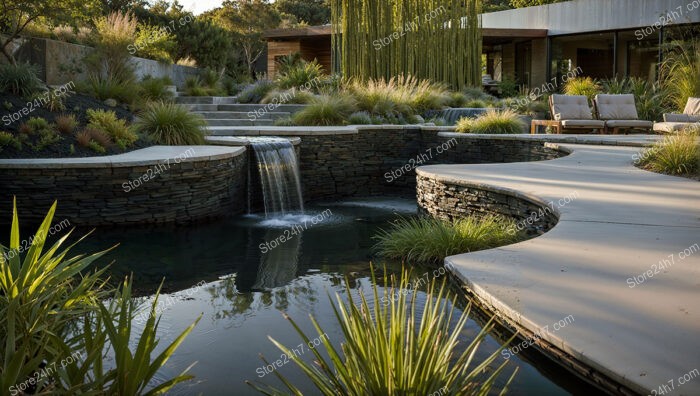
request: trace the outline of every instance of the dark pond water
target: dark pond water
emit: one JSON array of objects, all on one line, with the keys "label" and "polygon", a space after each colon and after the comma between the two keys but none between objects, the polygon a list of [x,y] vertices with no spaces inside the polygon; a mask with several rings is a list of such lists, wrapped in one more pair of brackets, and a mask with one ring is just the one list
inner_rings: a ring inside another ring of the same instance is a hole
[{"label": "dark pond water", "polygon": [[[306,212],[316,218],[305,218],[307,226],[293,226],[296,219],[265,221],[259,216],[235,216],[210,223],[186,227],[150,227],[135,229],[98,229],[79,250],[88,251],[120,244],[108,257],[112,261],[111,275],[118,278],[133,272],[136,289],[144,296],[150,296],[164,277],[166,294],[161,297],[162,306],[161,335],[164,343],[170,341],[202,313],[201,321],[161,372],[159,379],[179,373],[193,362],[198,362],[190,371],[197,379],[171,392],[177,395],[253,395],[257,393],[243,382],[251,380],[279,386],[277,379],[265,369],[260,354],[272,361],[279,359],[281,352],[269,341],[269,336],[292,348],[302,341],[280,312],[285,312],[295,319],[307,333],[315,335],[308,319],[309,313],[317,319],[331,342],[337,346],[344,339],[335,321],[328,296],[337,293],[346,298],[342,279],[349,276],[354,294],[371,290],[370,270],[372,237],[392,219],[415,214],[415,201],[371,199],[311,205]],[[510,358],[509,373],[517,366],[520,370],[510,388],[510,395],[555,395],[577,393],[580,385],[567,379],[549,365],[537,362],[537,368],[521,354]],[[309,395],[316,394],[292,362],[276,369],[297,384]],[[498,348],[498,341],[490,336],[481,346],[479,356],[483,358]],[[481,329],[480,324],[471,319],[463,333],[465,344]],[[396,263],[387,263],[389,271],[398,272],[401,266]],[[312,355],[306,347],[300,356],[311,360]],[[416,296],[421,304],[425,301],[425,294]],[[427,268],[416,268],[415,273],[422,274]]]}]

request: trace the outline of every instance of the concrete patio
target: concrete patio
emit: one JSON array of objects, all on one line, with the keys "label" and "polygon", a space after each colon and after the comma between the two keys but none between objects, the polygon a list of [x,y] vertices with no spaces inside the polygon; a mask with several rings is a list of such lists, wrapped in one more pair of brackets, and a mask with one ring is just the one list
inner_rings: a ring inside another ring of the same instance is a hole
[{"label": "concrete patio", "polygon": [[549,161],[527,163],[423,166],[417,169],[418,174],[451,185],[487,187],[539,200],[559,214],[560,220],[554,228],[542,236],[510,246],[448,257],[445,262],[484,307],[495,312],[514,328],[537,336],[592,370],[588,378],[608,377],[606,381],[623,386],[618,393],[660,394],[660,387],[674,395],[696,395],[700,394],[700,293],[700,185],[697,181],[647,172],[632,166],[633,156],[641,149],[633,147],[613,146],[601,141],[598,146],[549,143],[573,152],[569,156]]}]

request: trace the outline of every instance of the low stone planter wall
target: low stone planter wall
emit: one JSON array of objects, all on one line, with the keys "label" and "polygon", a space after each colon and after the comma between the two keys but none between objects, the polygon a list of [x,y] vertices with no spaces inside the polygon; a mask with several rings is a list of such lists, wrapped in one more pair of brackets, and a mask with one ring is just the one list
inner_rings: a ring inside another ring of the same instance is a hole
[{"label": "low stone planter wall", "polygon": [[438,180],[422,174],[419,169],[417,181],[417,200],[420,211],[431,216],[447,220],[457,219],[471,215],[481,216],[491,214],[501,215],[516,220],[516,231],[523,231],[530,236],[540,235],[552,228],[558,222],[559,214],[554,207],[513,191],[498,190],[494,187],[461,185],[453,182]]},{"label": "low stone planter wall", "polygon": [[230,148],[207,146],[194,146],[189,155],[183,155],[188,148],[170,147],[170,154],[160,152],[155,155],[158,159],[148,159],[150,152],[142,153],[157,147],[142,150],[140,155],[134,152],[112,157],[96,157],[81,159],[31,160],[0,160],[0,222],[7,223],[11,222],[12,198],[16,196],[20,219],[23,224],[40,222],[54,201],[58,201],[56,220],[68,219],[72,225],[94,225],[160,223],[187,223],[223,214],[240,213],[246,210],[247,162],[244,148]]}]

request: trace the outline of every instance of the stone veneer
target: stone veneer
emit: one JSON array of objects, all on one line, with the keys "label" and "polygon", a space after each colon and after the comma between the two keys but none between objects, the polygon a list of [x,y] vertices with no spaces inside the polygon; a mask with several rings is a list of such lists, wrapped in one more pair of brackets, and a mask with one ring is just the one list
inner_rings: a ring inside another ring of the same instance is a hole
[{"label": "stone veneer", "polygon": [[417,181],[417,200],[420,211],[441,219],[450,220],[472,215],[481,216],[489,214],[501,215],[513,219],[516,223],[517,230],[522,230],[529,236],[536,236],[548,231],[557,223],[560,214],[553,206],[522,195],[514,191],[507,191],[499,190],[495,187],[459,184],[450,181],[438,180],[422,174],[419,169]]},{"label": "stone veneer", "polygon": [[[97,225],[151,223],[187,223],[227,213],[244,211],[246,207],[247,161],[244,148],[227,148],[207,146],[194,146],[195,154],[183,160],[177,160],[176,154],[155,160],[136,158],[138,152],[125,153],[123,162],[116,162],[117,155],[110,161],[107,157],[97,158],[60,160],[0,160],[0,221],[7,224],[11,219],[12,196],[16,196],[19,216],[23,224],[40,222],[54,201],[58,201],[56,220],[68,219],[72,225]],[[129,188],[129,182],[142,178],[144,174],[158,175],[134,188]],[[172,148],[172,152],[184,152],[183,148]]]},{"label": "stone veneer", "polygon": [[[143,154],[127,153],[120,156],[77,159],[0,160],[0,214],[10,212],[12,196],[17,196],[20,215],[27,222],[38,222],[55,199],[59,201],[57,219],[67,218],[74,224],[94,225],[150,223],[186,223],[227,213],[243,213],[248,207],[248,184],[251,156],[244,147],[199,146],[198,150],[228,150],[229,154],[190,158],[178,163],[171,162],[167,170],[132,191],[124,191],[123,183],[136,179],[151,169],[155,170],[159,161],[143,161]],[[439,128],[412,126],[361,126],[332,128],[282,128],[257,134],[291,137],[298,153],[304,197],[308,201],[372,195],[413,196],[416,191],[416,166],[429,164],[516,162],[554,159],[563,153],[545,146],[544,140],[512,136],[454,134]],[[505,200],[513,205],[512,209],[499,212],[521,218],[535,206]],[[210,142],[223,145],[246,145],[245,139],[216,137]],[[1,216],[0,222],[9,222],[9,216]],[[495,202],[506,198],[489,196]],[[461,191],[465,198],[472,193]],[[251,200],[262,199],[253,194]],[[171,147],[172,152],[184,149]],[[143,150],[158,150],[157,146]]]}]

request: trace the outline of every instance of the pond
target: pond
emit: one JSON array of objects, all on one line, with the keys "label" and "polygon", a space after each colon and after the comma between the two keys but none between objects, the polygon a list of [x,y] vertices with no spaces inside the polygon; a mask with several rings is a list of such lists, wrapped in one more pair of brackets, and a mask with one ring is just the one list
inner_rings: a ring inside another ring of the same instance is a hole
[{"label": "pond", "polygon": [[[393,219],[415,215],[416,201],[378,198],[314,204],[306,208],[306,217],[291,215],[271,220],[259,215],[232,216],[209,223],[180,227],[169,226],[122,229],[99,229],[81,245],[81,251],[91,251],[119,244],[102,263],[114,260],[109,273],[116,279],[133,273],[135,289],[148,301],[164,277],[164,293],[160,301],[162,345],[172,340],[202,313],[202,319],[159,375],[160,379],[177,374],[196,361],[190,372],[197,378],[176,388],[172,395],[253,395],[258,393],[243,382],[249,380],[283,387],[260,358],[261,353],[270,362],[280,359],[281,353],[267,337],[272,337],[288,347],[297,347],[302,341],[281,312],[288,313],[312,338],[317,336],[308,319],[309,313],[318,320],[329,341],[338,346],[343,337],[332,310],[328,295],[339,293],[345,300],[344,278],[349,277],[353,293],[371,290],[370,261],[380,267],[386,263],[389,273],[399,273],[400,263],[387,263],[372,258],[373,236]],[[584,392],[582,385],[545,362],[538,361],[535,368],[524,353],[510,357],[509,374],[517,366],[520,370],[510,388],[510,394],[557,395]],[[289,378],[307,394],[316,394],[295,364],[290,362],[273,368]],[[483,358],[498,349],[497,339],[489,336],[479,349],[479,357]],[[471,319],[463,332],[464,345],[479,331],[481,324]],[[310,361],[314,355],[303,346],[299,355]],[[413,272],[419,276],[434,268],[417,267]],[[417,297],[420,305],[424,304],[425,296],[421,291]],[[460,302],[460,309],[467,305],[464,297]],[[499,389],[507,376],[502,376]]]}]

